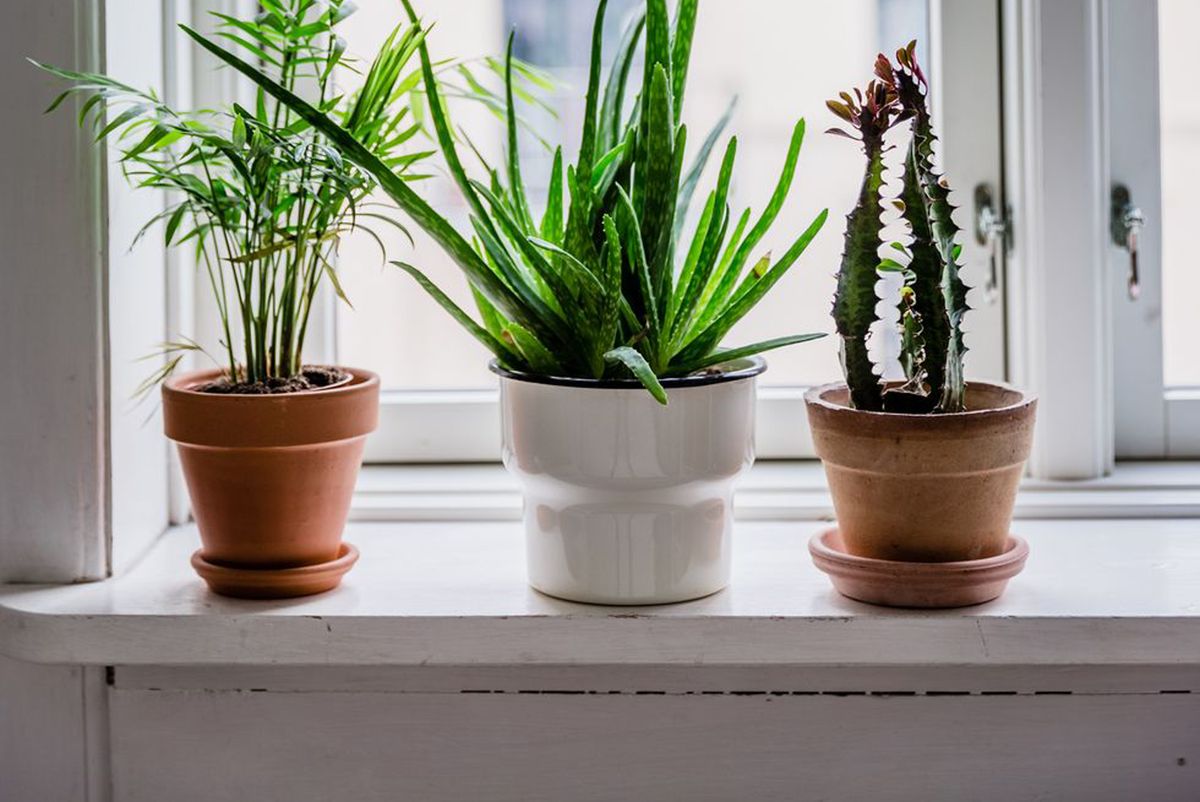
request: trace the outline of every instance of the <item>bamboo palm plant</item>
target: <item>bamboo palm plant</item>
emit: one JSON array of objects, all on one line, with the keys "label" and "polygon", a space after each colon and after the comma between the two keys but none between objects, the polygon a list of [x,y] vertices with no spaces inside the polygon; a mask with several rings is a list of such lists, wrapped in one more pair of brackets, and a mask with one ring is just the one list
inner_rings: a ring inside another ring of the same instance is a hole
[{"label": "bamboo palm plant", "polygon": [[[218,110],[183,111],[172,107],[156,96],[100,74],[75,72],[33,63],[72,84],[50,105],[50,112],[72,95],[86,95],[79,114],[80,125],[92,122],[96,141],[115,140],[126,177],[134,186],[170,190],[170,203],[143,227],[137,238],[161,221],[167,246],[190,245],[207,275],[220,317],[224,366],[229,378],[223,385],[285,386],[302,372],[302,354],[314,300],[323,279],[346,301],[334,264],[340,238],[355,228],[374,234],[369,223],[400,224],[365,201],[375,185],[369,173],[350,163],[311,126],[287,106],[260,90],[253,110],[237,104]],[[250,21],[218,13],[218,34],[261,63],[279,85],[312,97],[316,108],[335,117],[375,159],[408,180],[417,178],[411,169],[431,153],[410,147],[420,129],[404,100],[422,81],[411,62],[425,35],[417,26],[399,26],[387,39],[352,95],[338,94],[333,78],[338,65],[357,71],[336,29],[355,9],[348,0],[262,0],[262,12]],[[193,340],[165,343],[166,362],[144,386],[148,389],[173,371],[186,351],[200,348]]]},{"label": "bamboo palm plant", "polygon": [[[595,18],[584,121],[577,162],[565,168],[561,147],[555,153],[548,196],[540,215],[535,215],[521,172],[511,39],[505,69],[505,125],[507,152],[503,166],[485,165],[480,179],[469,176],[445,113],[434,67],[422,38],[418,46],[433,128],[450,173],[471,208],[471,231],[462,233],[431,208],[411,187],[409,179],[377,154],[354,131],[280,81],[208,38],[187,31],[203,46],[247,76],[327,137],[345,158],[367,171],[410,218],[428,232],[460,266],[473,289],[482,322],[475,322],[416,267],[398,262],[465,328],[495,354],[503,367],[538,374],[601,379],[635,377],[663,404],[667,399],[659,378],[691,374],[742,357],[822,336],[800,333],[732,349],[721,349],[722,339],[798,259],[827,218],[824,210],[779,258],[750,259],[778,215],[792,185],[804,133],[804,120],[797,122],[775,191],[761,215],[733,215],[728,204],[738,140],[727,141],[718,179],[689,238],[684,236],[686,213],[706,162],[722,133],[723,121],[707,136],[691,162],[686,161],[687,127],[680,123],[698,0],[680,0],[672,22],[664,0],[650,0],[628,29],[603,75],[602,32],[607,1],[600,0]],[[639,85],[631,79],[636,52],[643,39],[645,59]],[[424,30],[409,0],[402,0],[414,30]]]}]

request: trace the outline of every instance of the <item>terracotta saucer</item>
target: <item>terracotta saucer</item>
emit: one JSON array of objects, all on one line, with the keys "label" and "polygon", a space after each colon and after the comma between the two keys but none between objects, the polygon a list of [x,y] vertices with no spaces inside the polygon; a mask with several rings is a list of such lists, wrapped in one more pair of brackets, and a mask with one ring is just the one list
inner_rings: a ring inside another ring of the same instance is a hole
[{"label": "terracotta saucer", "polygon": [[1028,555],[1028,545],[1022,538],[1010,535],[1005,552],[997,556],[975,560],[937,563],[893,561],[854,556],[846,552],[838,530],[834,528],[815,534],[809,543],[809,551],[816,566],[829,575],[834,586],[841,594],[856,600],[890,607],[933,608],[963,607],[991,601],[1002,594],[1009,580],[1023,569]]},{"label": "terracotta saucer", "polygon": [[226,596],[251,599],[278,599],[313,595],[333,589],[340,583],[343,576],[359,559],[359,549],[347,542],[342,542],[337,559],[325,563],[285,569],[257,569],[237,568],[212,563],[206,560],[198,549],[191,557],[192,566],[214,592]]}]

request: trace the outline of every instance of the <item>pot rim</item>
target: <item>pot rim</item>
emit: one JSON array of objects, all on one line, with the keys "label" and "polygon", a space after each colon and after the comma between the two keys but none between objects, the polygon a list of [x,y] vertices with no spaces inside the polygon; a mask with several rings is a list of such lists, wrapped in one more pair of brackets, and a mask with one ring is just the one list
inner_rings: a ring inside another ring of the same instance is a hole
[{"label": "pot rim", "polygon": [[[762,357],[756,355],[718,364],[706,370],[719,369],[728,366],[737,366],[732,369],[715,373],[695,374],[679,377],[660,378],[660,382],[665,389],[700,387],[755,378],[767,370],[767,361]],[[539,384],[587,389],[607,389],[645,392],[645,387],[635,379],[592,379],[579,377],[549,376],[508,369],[501,366],[498,359],[491,359],[489,363],[489,370],[504,379]]]},{"label": "pot rim", "polygon": [[378,375],[368,370],[340,365],[319,366],[322,367],[333,367],[350,374],[348,379],[329,387],[286,393],[241,394],[237,393],[203,393],[192,388],[197,385],[225,374],[224,368],[212,368],[189,371],[173,375],[163,382],[162,391],[164,395],[171,394],[189,397],[201,397],[212,400],[216,403],[245,402],[250,399],[278,401],[284,399],[327,397],[334,394],[360,391],[364,387],[380,383]]},{"label": "pot rim", "polygon": [[174,376],[162,385],[163,428],[166,436],[180,445],[232,449],[251,448],[308,447],[364,437],[378,427],[380,380],[375,373],[361,369],[341,367],[352,375],[351,381],[332,387],[300,392],[252,395],[203,393],[189,388],[224,372],[220,368],[189,372]]},{"label": "pot rim", "polygon": [[972,385],[989,387],[1016,393],[1020,399],[1008,405],[950,413],[907,413],[867,410],[863,410],[831,402],[823,397],[826,392],[848,388],[846,381],[834,382],[812,387],[805,391],[804,398],[806,405],[823,409],[835,414],[847,414],[877,420],[907,420],[918,421],[941,420],[968,420],[1026,409],[1036,404],[1037,396],[1013,385],[1004,382],[975,380],[966,382],[967,388]]}]

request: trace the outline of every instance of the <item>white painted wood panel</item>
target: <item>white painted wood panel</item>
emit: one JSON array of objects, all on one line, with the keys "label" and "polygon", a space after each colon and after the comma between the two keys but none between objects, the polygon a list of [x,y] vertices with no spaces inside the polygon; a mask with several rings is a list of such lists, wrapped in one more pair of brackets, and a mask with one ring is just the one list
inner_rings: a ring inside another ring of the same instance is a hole
[{"label": "white painted wood panel", "polygon": [[0,656],[0,799],[4,802],[86,802],[88,789],[86,762],[84,699],[84,670],[76,666],[43,666],[20,662]]},{"label": "white painted wood panel", "polygon": [[172,532],[130,573],[107,583],[69,587],[9,587],[0,589],[0,649],[32,660],[94,664],[153,664],[454,665],[600,663],[696,665],[845,665],[1200,664],[1200,529],[1194,520],[1098,521],[1021,521],[1017,529],[1032,544],[1028,566],[1000,600],[974,608],[921,612],[872,607],[840,597],[810,562],[806,542],[822,523],[740,521],[735,531],[733,584],[727,590],[696,602],[651,608],[611,608],[574,604],[540,595],[526,586],[520,523],[438,522],[351,525],[346,537],[360,547],[363,557],[339,590],[318,597],[262,603],[222,598],[210,594],[191,571],[187,558],[199,543],[192,528]]},{"label": "white painted wood panel", "polygon": [[61,82],[36,70],[25,61],[26,56],[74,69],[96,69],[100,64],[103,3],[46,3],[41,0],[15,0],[5,4],[5,23],[0,26],[0,101],[6,118],[0,174],[0,249],[3,253],[3,285],[0,297],[0,414],[0,581],[67,582],[100,578],[107,574],[108,489],[105,277],[102,261],[105,244],[102,223],[103,161],[88,132],[75,129],[71,103],[50,117],[41,113],[62,88]]},{"label": "white painted wood panel", "polygon": [[238,802],[249,799],[462,802],[589,802],[593,800],[756,800],[1028,800],[1194,800],[1200,784],[1200,695],[953,697],[852,697],[692,695],[579,695],[371,693],[280,693],[116,690],[112,698],[114,799],[120,802]]}]

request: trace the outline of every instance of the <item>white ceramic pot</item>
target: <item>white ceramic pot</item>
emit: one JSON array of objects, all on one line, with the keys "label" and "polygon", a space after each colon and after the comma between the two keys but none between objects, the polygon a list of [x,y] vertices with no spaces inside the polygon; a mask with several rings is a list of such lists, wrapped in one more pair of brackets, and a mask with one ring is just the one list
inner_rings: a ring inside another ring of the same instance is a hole
[{"label": "white ceramic pot", "polygon": [[591,603],[628,605],[678,602],[711,594],[728,585],[734,482],[754,461],[755,379],[766,367],[763,359],[740,359],[714,375],[664,380],[670,403],[663,407],[638,383],[540,377],[493,368],[501,377],[503,459],[523,489],[529,583],[535,588],[555,597]]}]

